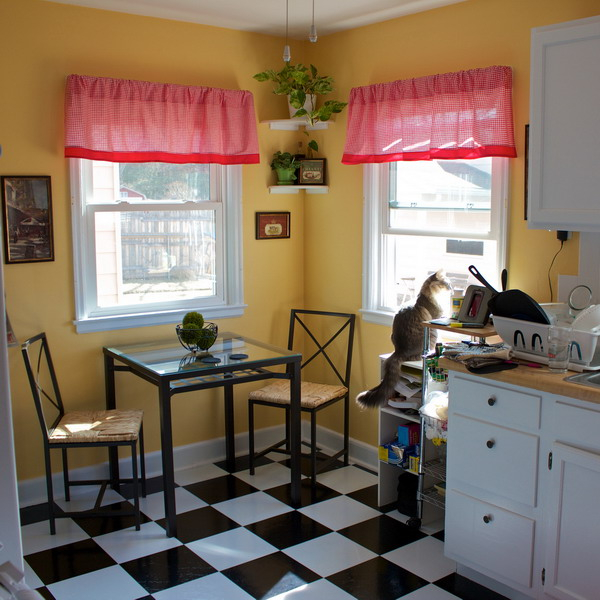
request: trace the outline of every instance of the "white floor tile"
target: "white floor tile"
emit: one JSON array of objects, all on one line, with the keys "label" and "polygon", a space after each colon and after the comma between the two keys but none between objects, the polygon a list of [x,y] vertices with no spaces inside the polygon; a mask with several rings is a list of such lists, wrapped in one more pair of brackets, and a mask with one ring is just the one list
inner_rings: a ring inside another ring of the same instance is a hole
[{"label": "white floor tile", "polygon": [[94,539],[117,563],[122,563],[182,545],[180,541],[175,538],[169,538],[165,536],[165,530],[154,522],[142,524],[140,530],[136,531],[134,526],[95,537]]},{"label": "white floor tile", "polygon": [[23,549],[24,556],[26,555],[86,539],[91,537],[70,518],[62,518],[56,520],[56,535],[50,535],[49,524],[48,520],[23,526],[21,530]]},{"label": "white floor tile", "polygon": [[456,563],[444,556],[444,545],[442,541],[432,537],[427,537],[395,549],[383,555],[388,560],[416,574],[430,582],[435,581],[452,573],[456,570]]},{"label": "white floor tile", "polygon": [[376,557],[375,553],[345,537],[337,533],[331,533],[283,550],[283,552],[321,576],[326,577],[337,572],[356,565]]},{"label": "white floor tile", "polygon": [[36,589],[45,585],[35,572],[29,565],[24,558],[24,573],[25,583],[32,589]]},{"label": "white floor tile", "polygon": [[350,595],[325,579],[321,579],[314,582],[299,587],[271,598],[269,600],[355,600],[355,597]]},{"label": "white floor tile", "polygon": [[[140,511],[152,519],[155,520],[163,518],[165,513],[164,508],[164,495],[162,491],[156,493],[147,495],[146,498],[140,498]],[[207,506],[207,503],[182,487],[176,487],[175,492],[176,506],[177,514],[179,514]]]},{"label": "white floor tile", "polygon": [[226,577],[220,573],[215,573],[153,594],[154,600],[254,600],[252,597]]},{"label": "white floor tile", "polygon": [[423,587],[402,597],[402,600],[460,600],[458,597],[434,585],[429,584]]},{"label": "white floor tile", "polygon": [[219,571],[277,552],[278,549],[259,537],[244,528],[238,528],[186,544],[186,546]]},{"label": "white floor tile", "polygon": [[362,488],[378,484],[378,480],[377,476],[354,466],[348,466],[321,473],[318,477],[319,482],[343,494],[347,494]]},{"label": "white floor tile", "polygon": [[213,507],[241,525],[245,525],[256,522],[292,511],[291,507],[263,492],[253,493],[212,505]]},{"label": "white floor tile", "polygon": [[186,485],[229,474],[228,472],[213,464],[204,464],[189,468],[175,471],[175,482],[179,485]]},{"label": "white floor tile", "polygon": [[118,565],[110,567],[48,585],[48,589],[56,600],[104,600],[134,600],[148,595],[146,590]]},{"label": "white floor tile", "polygon": [[267,489],[278,486],[288,484],[290,480],[290,469],[279,463],[272,463],[260,466],[255,468],[255,475],[250,475],[248,470],[235,473],[235,476],[247,483],[261,490]]},{"label": "white floor tile", "polygon": [[[83,486],[81,487],[71,488],[70,495],[71,500],[67,502],[62,495],[55,495],[55,503],[61,508],[66,511],[73,511],[88,510],[94,507],[100,487],[101,486]],[[105,491],[102,501],[102,506],[122,502],[126,499],[109,487]]]},{"label": "white floor tile", "polygon": [[377,516],[382,513],[350,498],[345,496],[340,496],[335,498],[317,503],[300,509],[298,511],[334,530],[338,530]]}]

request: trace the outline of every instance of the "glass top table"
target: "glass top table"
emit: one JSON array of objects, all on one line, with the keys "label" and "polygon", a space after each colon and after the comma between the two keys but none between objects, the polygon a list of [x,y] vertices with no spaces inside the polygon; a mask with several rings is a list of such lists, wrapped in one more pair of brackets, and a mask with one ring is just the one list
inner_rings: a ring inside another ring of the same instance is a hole
[{"label": "glass top table", "polygon": [[[116,408],[115,371],[128,371],[157,386],[161,428],[161,451],[167,536],[176,536],[176,517],[171,410],[171,400],[174,395],[185,392],[220,387],[224,389],[225,431],[227,469],[231,472],[235,470],[235,454],[233,388],[235,384],[274,378],[286,378],[290,380],[291,392],[290,422],[291,472],[291,500],[294,505],[300,506],[300,380],[301,354],[274,346],[232,332],[222,332],[207,353],[191,353],[179,344],[177,339],[124,346],[103,348],[105,363],[106,402],[107,409]],[[115,451],[110,453],[111,478],[118,479],[118,463]]]}]

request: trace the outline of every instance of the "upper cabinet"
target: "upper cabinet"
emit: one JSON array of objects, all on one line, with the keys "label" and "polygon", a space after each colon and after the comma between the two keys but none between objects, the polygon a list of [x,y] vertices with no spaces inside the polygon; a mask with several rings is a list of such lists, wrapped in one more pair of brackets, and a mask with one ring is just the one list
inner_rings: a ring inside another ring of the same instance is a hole
[{"label": "upper cabinet", "polygon": [[531,77],[528,190],[528,224],[529,228],[578,231],[600,231],[600,16],[533,29],[531,44]]}]

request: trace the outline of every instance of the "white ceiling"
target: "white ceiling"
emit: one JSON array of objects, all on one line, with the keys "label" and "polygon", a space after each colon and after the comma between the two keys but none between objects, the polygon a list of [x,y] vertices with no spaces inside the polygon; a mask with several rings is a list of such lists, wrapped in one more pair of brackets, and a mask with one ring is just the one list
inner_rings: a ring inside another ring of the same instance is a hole
[{"label": "white ceiling", "polygon": [[[285,36],[286,0],[49,0],[59,3],[190,22],[245,31],[281,36]],[[320,36],[387,20],[466,0],[314,0],[316,28]],[[289,37],[293,39],[307,39],[312,19],[313,0],[288,0]]]}]

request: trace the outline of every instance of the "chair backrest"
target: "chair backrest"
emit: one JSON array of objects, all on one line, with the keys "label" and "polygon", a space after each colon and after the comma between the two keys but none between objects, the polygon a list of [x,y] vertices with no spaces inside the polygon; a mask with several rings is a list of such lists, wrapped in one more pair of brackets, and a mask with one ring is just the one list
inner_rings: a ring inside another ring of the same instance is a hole
[{"label": "chair backrest", "polygon": [[47,439],[64,414],[64,408],[48,345],[46,334],[43,332],[30,338],[21,344],[21,348],[29,381],[31,388],[38,418],[43,432]]},{"label": "chair backrest", "polygon": [[303,349],[303,356],[302,369],[318,358],[324,360],[324,364],[328,366],[342,385],[349,388],[353,349],[355,323],[356,315],[349,313],[296,309],[292,309],[291,312],[288,342],[288,349],[293,350],[298,343],[300,331],[306,334],[302,339],[307,343]]}]

